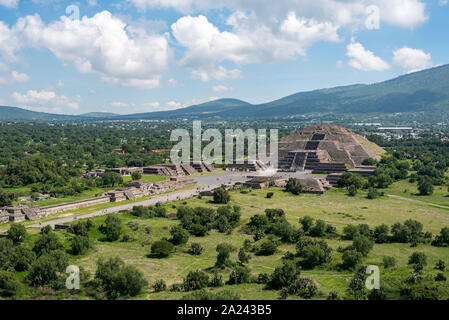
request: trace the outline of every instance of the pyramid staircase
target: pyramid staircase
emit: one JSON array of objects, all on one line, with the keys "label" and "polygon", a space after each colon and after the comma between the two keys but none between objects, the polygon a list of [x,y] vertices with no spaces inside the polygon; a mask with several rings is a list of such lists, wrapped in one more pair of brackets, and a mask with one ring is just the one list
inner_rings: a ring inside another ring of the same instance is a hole
[{"label": "pyramid staircase", "polygon": [[38,220],[40,218],[38,212],[37,214],[37,210],[35,208],[27,207],[22,207],[22,211],[24,215],[25,215],[28,220]]},{"label": "pyramid staircase", "polygon": [[190,164],[186,163],[183,163],[180,165],[183,170],[186,176],[187,175],[193,175],[197,173],[198,173],[197,170],[194,169]]}]

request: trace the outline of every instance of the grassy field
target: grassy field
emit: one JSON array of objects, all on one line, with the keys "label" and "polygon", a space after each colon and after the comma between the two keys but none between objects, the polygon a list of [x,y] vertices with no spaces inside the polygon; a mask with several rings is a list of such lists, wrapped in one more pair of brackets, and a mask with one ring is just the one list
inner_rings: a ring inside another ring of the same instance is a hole
[{"label": "grassy field", "polygon": [[[68,202],[72,202],[91,198],[96,197],[114,188],[108,187],[104,188],[94,188],[90,190],[83,191],[82,193],[71,196],[57,198],[53,198],[39,201],[31,202],[26,202],[16,201],[16,204],[34,205],[41,206],[39,207],[54,205]],[[141,179],[152,183],[164,181],[168,178],[167,176],[151,175],[143,175]],[[31,195],[31,187],[8,188],[4,190],[11,192],[19,193],[25,195]],[[126,176],[122,178],[125,183],[132,181],[131,176]]]},{"label": "grassy field", "polygon": [[[93,219],[95,227],[89,235],[94,241],[94,247],[87,255],[77,258],[72,257],[72,263],[81,266],[94,273],[96,260],[100,257],[120,256],[125,262],[134,265],[142,271],[150,284],[159,279],[164,279],[168,284],[181,283],[189,271],[197,269],[207,269],[213,267],[217,255],[215,248],[218,243],[227,242],[239,249],[245,240],[253,237],[243,233],[240,227],[248,222],[251,215],[263,213],[266,208],[281,208],[286,212],[287,218],[294,225],[299,225],[298,218],[308,215],[316,219],[322,219],[336,227],[340,233],[345,225],[366,223],[372,227],[383,223],[390,225],[410,219],[415,219],[423,223],[425,231],[438,233],[443,226],[449,226],[449,211],[384,197],[374,200],[367,200],[365,194],[361,193],[355,197],[350,197],[340,190],[331,190],[325,195],[307,195],[295,196],[276,188],[261,190],[255,190],[246,195],[236,191],[231,192],[231,204],[241,206],[242,212],[241,225],[235,229],[230,236],[213,231],[208,236],[201,238],[191,236],[187,245],[179,246],[173,255],[165,259],[148,258],[151,243],[164,237],[169,238],[169,227],[178,224],[178,220],[161,218],[149,219],[139,219],[128,213],[117,214],[123,221],[125,232],[134,240],[130,242],[115,242],[111,243],[102,241],[103,235],[96,229],[107,217],[100,217]],[[377,244],[362,263],[380,266],[382,285],[389,289],[388,298],[398,298],[399,283],[405,279],[412,270],[407,264],[408,258],[415,251],[426,252],[429,265],[423,270],[427,274],[435,274],[434,265],[440,258],[449,263],[449,249],[420,244],[417,248],[411,248],[409,244]],[[319,287],[320,293],[316,298],[324,300],[331,291],[335,291],[345,297],[349,281],[354,272],[338,271],[335,267],[341,260],[341,254],[335,250],[339,247],[348,245],[352,242],[335,239],[326,239],[330,247],[334,249],[332,262],[327,266],[311,270],[303,271],[302,275],[312,278]],[[288,251],[295,252],[295,245],[282,244],[274,255],[266,257],[254,256],[248,265],[253,275],[260,273],[270,273],[282,262],[281,258]],[[231,290],[239,294],[242,299],[275,299],[279,297],[279,291],[265,290],[263,285],[253,284],[227,286],[215,290]],[[169,292],[154,293],[150,285],[138,299],[179,299],[186,294]],[[192,256],[187,251],[192,242],[200,242],[206,251],[200,256]],[[382,265],[383,256],[394,256],[397,260],[397,268],[385,270]],[[195,198],[185,201],[190,206],[218,206],[210,203],[207,197],[201,199]],[[177,201],[165,205],[169,213],[177,211],[173,206],[183,205],[184,201]],[[139,231],[132,231],[127,226],[128,221],[135,221],[139,223]],[[152,226],[152,232],[148,236],[144,230],[144,226]],[[64,240],[70,236],[64,231],[57,231]],[[274,197],[268,200],[265,196],[267,192],[274,192]],[[449,286],[445,283],[440,286],[445,292],[449,292]],[[228,279],[230,271],[224,270],[224,280]],[[237,261],[237,251],[230,256]]]},{"label": "grassy field", "polygon": [[417,183],[411,183],[405,180],[402,180],[395,183],[383,192],[390,194],[412,199],[425,202],[432,203],[440,205],[449,206],[449,194],[447,186],[434,186],[434,191],[432,195],[427,196],[423,196],[419,195],[419,192],[417,187]]}]

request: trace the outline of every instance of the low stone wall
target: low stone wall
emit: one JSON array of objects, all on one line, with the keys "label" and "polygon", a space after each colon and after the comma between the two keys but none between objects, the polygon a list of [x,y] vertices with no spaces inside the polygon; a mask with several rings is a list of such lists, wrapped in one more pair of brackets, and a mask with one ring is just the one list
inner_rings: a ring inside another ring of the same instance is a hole
[{"label": "low stone wall", "polygon": [[43,207],[42,206],[41,211],[46,217],[50,214],[62,212],[72,210],[74,210],[86,207],[100,204],[109,203],[110,201],[110,197],[108,196],[104,196],[100,197],[83,200],[78,201],[71,203],[64,203],[56,205],[49,206]]}]

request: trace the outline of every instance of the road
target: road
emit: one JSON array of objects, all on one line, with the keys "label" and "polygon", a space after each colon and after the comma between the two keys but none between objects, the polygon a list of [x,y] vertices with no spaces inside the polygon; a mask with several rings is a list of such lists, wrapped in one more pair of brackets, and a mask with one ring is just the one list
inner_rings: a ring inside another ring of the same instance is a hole
[{"label": "road", "polygon": [[244,182],[248,180],[247,176],[252,174],[246,173],[222,173],[220,174],[215,174],[193,177],[195,183],[200,187],[196,189],[174,192],[154,197],[150,199],[117,206],[110,208],[101,210],[88,214],[77,217],[77,216],[66,217],[44,222],[34,224],[26,227],[33,228],[40,228],[49,225],[53,227],[57,224],[62,224],[75,221],[81,219],[86,219],[124,211],[132,210],[133,206],[149,206],[154,205],[157,203],[162,203],[190,198],[198,195],[202,191],[214,190],[215,188],[224,184],[230,184],[234,185],[238,182]]},{"label": "road", "polygon": [[388,197],[396,199],[415,203],[420,204],[431,206],[444,209],[449,209],[449,206],[446,206],[432,203],[426,202],[421,201],[413,199],[403,197],[394,195],[387,195]]}]

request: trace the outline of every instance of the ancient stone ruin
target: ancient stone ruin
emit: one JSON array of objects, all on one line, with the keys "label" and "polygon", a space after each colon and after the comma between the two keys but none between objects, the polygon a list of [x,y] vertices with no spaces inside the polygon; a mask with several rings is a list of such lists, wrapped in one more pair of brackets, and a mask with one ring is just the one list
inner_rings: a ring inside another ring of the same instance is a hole
[{"label": "ancient stone ruin", "polygon": [[268,169],[267,168],[267,167],[262,161],[258,160],[255,160],[251,161],[246,161],[243,163],[237,163],[237,162],[230,164],[226,164],[224,168],[227,171],[249,172],[255,172]]},{"label": "ancient stone ruin", "polygon": [[37,206],[32,207],[23,205],[12,206],[0,208],[0,224],[10,222],[18,222],[26,220],[37,220],[46,217],[51,214],[73,210],[95,205],[112,202],[119,202],[127,200],[136,200],[142,197],[159,194],[174,190],[178,190],[196,184],[192,178],[185,176],[179,176],[177,177],[171,177],[164,181],[153,183],[146,181],[133,181],[126,184],[126,188],[107,191],[102,196],[73,202],[41,207]]},{"label": "ancient stone ruin", "polygon": [[384,152],[381,148],[370,142],[364,138],[356,135],[347,129],[336,125],[315,125],[305,129],[299,133],[287,137],[283,140],[279,142],[279,169],[286,171],[299,171],[310,170],[314,173],[320,174],[344,172],[348,171],[348,167],[358,167],[363,170],[362,161],[368,158],[379,158],[379,155]]}]

